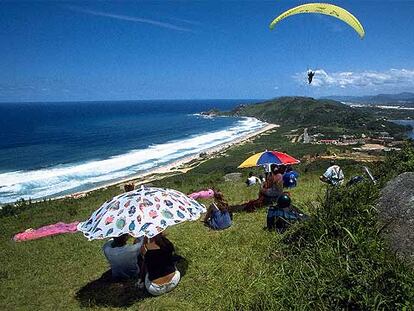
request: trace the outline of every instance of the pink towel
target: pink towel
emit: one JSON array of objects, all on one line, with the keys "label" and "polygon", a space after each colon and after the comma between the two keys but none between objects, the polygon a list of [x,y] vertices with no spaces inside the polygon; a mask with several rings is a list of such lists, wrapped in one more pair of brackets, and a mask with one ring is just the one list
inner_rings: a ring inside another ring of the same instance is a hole
[{"label": "pink towel", "polygon": [[202,191],[192,193],[187,196],[191,198],[194,199],[205,199],[212,198],[214,195],[214,191],[212,189],[208,189],[206,190],[200,190]]},{"label": "pink towel", "polygon": [[33,228],[28,229],[23,232],[17,234],[13,237],[14,241],[18,242],[37,239],[49,236],[67,233],[75,233],[77,230],[77,226],[80,222],[74,222],[68,224],[61,222],[55,224],[44,226],[40,228],[36,229],[31,229]]}]

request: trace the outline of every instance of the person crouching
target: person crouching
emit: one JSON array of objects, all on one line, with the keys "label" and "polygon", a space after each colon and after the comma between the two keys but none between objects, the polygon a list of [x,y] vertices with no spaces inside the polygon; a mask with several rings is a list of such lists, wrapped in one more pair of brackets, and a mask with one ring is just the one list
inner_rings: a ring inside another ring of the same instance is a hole
[{"label": "person crouching", "polygon": [[291,199],[287,194],[283,194],[278,198],[277,205],[269,208],[267,216],[267,229],[271,230],[275,230],[279,233],[285,232],[293,222],[299,221],[307,218],[308,216],[302,213],[296,208],[291,205]]}]

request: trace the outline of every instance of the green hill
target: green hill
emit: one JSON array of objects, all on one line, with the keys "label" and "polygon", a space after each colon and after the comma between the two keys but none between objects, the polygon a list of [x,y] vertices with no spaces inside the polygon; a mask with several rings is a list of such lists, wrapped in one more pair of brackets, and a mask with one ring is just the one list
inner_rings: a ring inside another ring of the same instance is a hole
[{"label": "green hill", "polygon": [[303,97],[282,97],[259,103],[239,106],[230,113],[233,115],[254,117],[267,122],[288,126],[303,127],[319,126],[324,127],[335,128],[339,131],[348,132],[363,132],[368,133],[378,131],[386,131],[393,135],[400,136],[406,131],[405,127],[397,125],[379,118],[375,114],[365,110],[356,109],[333,100],[325,99],[318,100],[313,98]]},{"label": "green hill", "polygon": [[282,97],[277,99],[271,100],[256,104],[248,105],[236,108],[233,113],[242,116],[250,116],[257,117],[268,122],[286,125],[298,124],[303,125],[333,124],[342,125],[348,117],[353,116],[359,118],[366,118],[366,114],[361,114],[351,108],[333,100],[317,100],[312,98],[302,97]]}]

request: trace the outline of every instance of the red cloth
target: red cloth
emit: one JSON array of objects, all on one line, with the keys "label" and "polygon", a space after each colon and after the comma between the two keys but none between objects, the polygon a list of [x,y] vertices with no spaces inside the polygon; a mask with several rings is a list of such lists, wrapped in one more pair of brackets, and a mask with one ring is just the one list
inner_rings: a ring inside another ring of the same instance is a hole
[{"label": "red cloth", "polygon": [[77,230],[77,226],[80,222],[74,222],[68,224],[61,222],[55,224],[44,226],[40,228],[36,229],[31,229],[33,228],[28,229],[23,232],[16,234],[13,238],[14,241],[18,242],[37,239],[45,237],[50,236],[67,233],[75,233]]}]

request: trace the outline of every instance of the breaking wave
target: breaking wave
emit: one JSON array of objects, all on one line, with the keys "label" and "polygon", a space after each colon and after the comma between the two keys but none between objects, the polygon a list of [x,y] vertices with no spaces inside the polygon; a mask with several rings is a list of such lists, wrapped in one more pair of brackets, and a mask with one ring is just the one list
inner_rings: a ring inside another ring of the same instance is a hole
[{"label": "breaking wave", "polygon": [[234,140],[264,127],[266,123],[253,118],[242,118],[233,125],[224,129],[196,135],[179,140],[152,145],[140,150],[132,150],[124,154],[114,156],[106,159],[96,160],[68,165],[59,165],[52,167],[35,170],[0,173],[0,204],[9,203],[22,199],[37,199],[54,197],[73,193],[90,189],[120,180],[130,176],[149,171],[187,156],[197,154],[205,150]]}]

